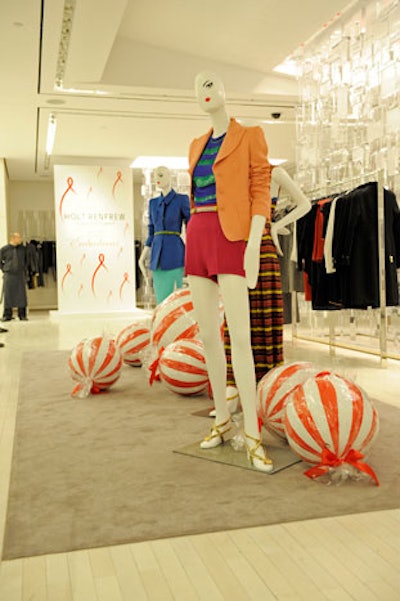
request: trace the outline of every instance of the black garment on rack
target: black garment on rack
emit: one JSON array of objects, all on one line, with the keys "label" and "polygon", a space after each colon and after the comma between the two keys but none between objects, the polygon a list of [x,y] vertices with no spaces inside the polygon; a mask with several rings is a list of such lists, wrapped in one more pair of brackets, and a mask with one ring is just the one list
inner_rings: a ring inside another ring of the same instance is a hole
[{"label": "black garment on rack", "polygon": [[52,272],[54,280],[56,280],[56,241],[42,241],[43,265],[43,272],[45,273]]},{"label": "black garment on rack", "polygon": [[135,255],[135,286],[136,290],[140,288],[141,282],[141,278],[142,276],[139,265],[139,260],[141,252],[141,242],[140,240],[136,240],[134,241]]},{"label": "black garment on rack", "polygon": [[[297,234],[298,268],[305,272],[312,291],[312,308],[321,310],[347,308],[360,309],[380,307],[380,291],[378,241],[378,182],[370,182],[336,196],[336,202],[332,252],[336,273],[330,274],[326,273],[324,260],[313,261],[313,252],[315,237],[315,225],[319,209],[318,202],[314,201],[310,212],[297,222]],[[394,192],[384,189],[385,246],[386,306],[395,306],[399,304],[397,269],[400,265],[400,212]],[[330,203],[325,203],[323,207],[325,231],[329,216]]]},{"label": "black garment on rack", "polygon": [[324,221],[322,233],[326,231],[327,224],[331,203],[327,202],[322,207],[318,202],[332,198],[328,196],[324,199],[319,199],[313,203],[310,211],[299,220],[297,222],[297,246],[298,268],[305,272],[308,282],[311,287],[311,301],[313,310],[337,310],[343,308],[340,296],[340,291],[338,285],[338,278],[336,273],[328,274],[326,272],[324,257],[317,260],[313,257],[313,253],[315,242],[315,238],[318,233],[316,230],[316,224],[318,213],[322,212]]},{"label": "black garment on rack", "polygon": [[[342,301],[344,307],[364,309],[368,307],[380,307],[380,298],[378,244],[378,207],[377,182],[369,182],[358,187],[337,199],[336,205],[333,242],[333,259],[340,281]],[[399,304],[397,269],[400,265],[400,212],[395,195],[392,191],[384,189],[385,252],[386,294],[386,306],[394,306]]]},{"label": "black garment on rack", "polygon": [[32,239],[27,246],[31,249],[30,251],[34,257],[35,263],[35,269],[28,272],[28,288],[31,289],[44,286],[43,271],[43,261],[42,244],[37,240]]}]

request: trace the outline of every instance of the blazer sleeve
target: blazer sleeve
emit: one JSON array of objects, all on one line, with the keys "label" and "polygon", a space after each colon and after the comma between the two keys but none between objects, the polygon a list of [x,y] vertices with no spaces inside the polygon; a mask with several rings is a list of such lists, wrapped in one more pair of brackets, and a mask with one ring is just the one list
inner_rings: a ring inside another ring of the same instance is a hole
[{"label": "blazer sleeve", "polygon": [[190,201],[188,196],[183,194],[182,199],[182,203],[181,207],[182,219],[185,224],[187,224],[189,220],[191,215],[190,212]]},{"label": "blazer sleeve", "polygon": [[264,133],[261,127],[258,126],[253,128],[248,128],[251,132],[250,149],[250,190],[251,216],[258,215],[264,216],[267,220],[271,220],[271,197],[270,193],[271,171],[271,167],[268,160],[268,148]]}]

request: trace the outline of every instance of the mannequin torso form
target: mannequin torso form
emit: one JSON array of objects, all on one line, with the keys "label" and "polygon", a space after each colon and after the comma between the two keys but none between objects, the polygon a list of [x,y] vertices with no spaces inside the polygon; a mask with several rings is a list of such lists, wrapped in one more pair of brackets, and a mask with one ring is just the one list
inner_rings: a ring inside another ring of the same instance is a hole
[{"label": "mannequin torso form", "polygon": [[288,234],[290,232],[284,228],[288,225],[295,222],[308,212],[311,207],[311,203],[287,172],[286,170],[280,167],[273,167],[271,177],[271,191],[273,196],[278,196],[279,189],[283,189],[290,198],[294,205],[294,207],[290,212],[277,222],[271,223],[271,235],[277,250],[278,254],[283,255],[279,242],[278,234]]}]

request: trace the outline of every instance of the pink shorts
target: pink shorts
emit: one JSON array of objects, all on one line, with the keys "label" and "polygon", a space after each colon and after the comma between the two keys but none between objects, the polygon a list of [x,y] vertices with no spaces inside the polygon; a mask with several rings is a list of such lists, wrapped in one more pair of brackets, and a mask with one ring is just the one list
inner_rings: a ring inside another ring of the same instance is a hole
[{"label": "pink shorts", "polygon": [[192,215],[188,223],[186,235],[185,274],[209,278],[217,282],[217,274],[233,274],[245,277],[244,264],[244,254],[246,246],[245,241],[229,241],[222,232],[217,212],[199,212]]}]

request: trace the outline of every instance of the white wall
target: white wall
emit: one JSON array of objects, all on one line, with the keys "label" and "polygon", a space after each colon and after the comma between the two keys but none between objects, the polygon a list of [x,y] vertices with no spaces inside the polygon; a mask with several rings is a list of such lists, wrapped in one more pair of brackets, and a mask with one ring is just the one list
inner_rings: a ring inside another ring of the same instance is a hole
[{"label": "white wall", "polygon": [[8,239],[7,230],[7,186],[8,180],[6,171],[5,167],[5,163],[4,159],[0,159],[0,247],[7,243]]},{"label": "white wall", "polygon": [[[4,159],[0,158],[0,247],[7,243],[8,239],[7,230],[7,188],[8,180],[6,171],[5,167],[5,163]],[[3,304],[0,300],[1,316],[3,312]],[[2,297],[1,293],[2,285],[2,281],[0,281],[0,297]]]}]

